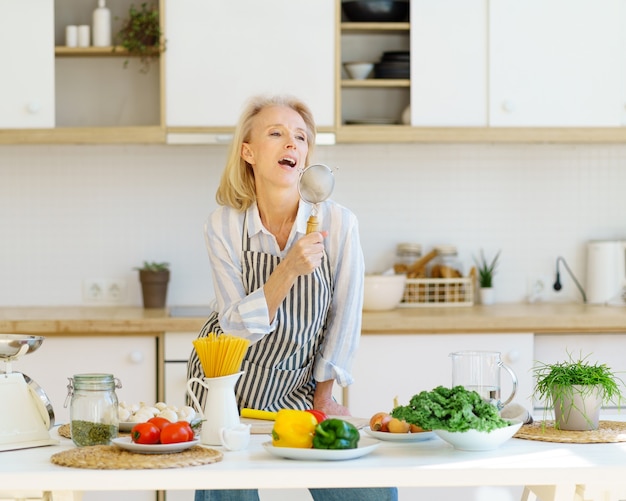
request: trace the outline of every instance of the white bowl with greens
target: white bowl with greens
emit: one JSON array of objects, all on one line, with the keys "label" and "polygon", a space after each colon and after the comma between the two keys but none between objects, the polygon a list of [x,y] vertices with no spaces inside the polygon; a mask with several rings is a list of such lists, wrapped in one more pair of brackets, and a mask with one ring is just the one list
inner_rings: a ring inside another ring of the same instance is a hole
[{"label": "white bowl with greens", "polygon": [[391,412],[392,416],[431,431],[457,449],[477,451],[493,450],[512,437],[518,431],[522,424],[520,420],[506,420],[501,417],[496,406],[483,400],[477,392],[468,390],[461,386],[450,388],[440,386],[430,391],[423,391],[413,396],[408,405],[395,407]]},{"label": "white bowl with greens", "polygon": [[520,420],[509,420],[507,426],[495,429],[489,432],[473,430],[473,429],[462,432],[452,432],[444,430],[433,430],[438,437],[452,445],[455,449],[467,451],[487,451],[496,449],[509,439],[513,437],[523,424]]}]

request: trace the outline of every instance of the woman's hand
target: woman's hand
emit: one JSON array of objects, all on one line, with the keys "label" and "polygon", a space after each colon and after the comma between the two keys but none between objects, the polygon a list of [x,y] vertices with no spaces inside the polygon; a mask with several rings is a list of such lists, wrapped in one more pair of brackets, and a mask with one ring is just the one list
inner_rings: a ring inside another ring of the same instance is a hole
[{"label": "woman's hand", "polygon": [[307,275],[311,273],[320,266],[324,251],[324,240],[328,234],[327,230],[320,232],[313,232],[299,239],[293,246],[285,258],[285,265],[290,267],[298,276],[303,275]]},{"label": "woman's hand", "polygon": [[320,402],[315,401],[314,405],[314,409],[324,412],[328,416],[349,416],[351,415],[349,410],[332,399],[328,399]]},{"label": "woman's hand", "polygon": [[298,276],[311,274],[320,264],[324,253],[324,246],[323,241],[329,232],[314,232],[303,237],[294,244],[286,256],[274,270],[264,286],[264,290],[270,321],[274,319],[278,309],[294,284]]},{"label": "woman's hand", "polygon": [[321,411],[330,416],[349,416],[351,415],[348,409],[342,405],[338,404],[332,397],[332,390],[334,381],[333,379],[325,381],[317,381],[313,401],[313,408]]}]

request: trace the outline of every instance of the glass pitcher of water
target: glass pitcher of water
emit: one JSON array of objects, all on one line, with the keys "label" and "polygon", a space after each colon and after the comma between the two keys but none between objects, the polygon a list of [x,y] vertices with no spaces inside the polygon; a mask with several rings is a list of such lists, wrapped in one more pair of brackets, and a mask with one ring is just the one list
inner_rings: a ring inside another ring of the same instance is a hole
[{"label": "glass pitcher of water", "polygon": [[[468,390],[474,390],[485,400],[495,405],[500,409],[513,400],[517,390],[517,378],[513,370],[502,362],[500,352],[494,351],[457,351],[449,354],[452,360],[452,386],[462,386]],[[501,367],[509,373],[512,380],[512,391],[505,401],[501,401],[501,394],[500,371]]]}]

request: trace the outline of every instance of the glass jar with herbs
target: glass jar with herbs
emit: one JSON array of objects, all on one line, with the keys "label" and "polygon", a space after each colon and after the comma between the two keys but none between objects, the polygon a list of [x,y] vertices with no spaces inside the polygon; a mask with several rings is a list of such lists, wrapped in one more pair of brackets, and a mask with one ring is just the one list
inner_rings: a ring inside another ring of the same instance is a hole
[{"label": "glass jar with herbs", "polygon": [[118,410],[118,401],[115,389],[121,387],[121,382],[111,374],[101,374],[80,374],[68,379],[68,392],[65,407],[70,399],[70,429],[72,440],[76,446],[107,445],[118,436],[119,425]]}]

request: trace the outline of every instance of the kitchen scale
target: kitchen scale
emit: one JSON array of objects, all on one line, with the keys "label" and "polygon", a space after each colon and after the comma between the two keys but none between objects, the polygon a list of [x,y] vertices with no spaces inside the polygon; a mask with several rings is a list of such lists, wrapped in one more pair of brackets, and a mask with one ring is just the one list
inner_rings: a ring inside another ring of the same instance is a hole
[{"label": "kitchen scale", "polygon": [[51,403],[45,393],[33,380],[23,373],[12,371],[12,362],[27,354],[31,353],[40,347],[45,337],[39,336],[0,334],[0,361],[4,363],[4,372],[0,372],[0,442],[0,451],[55,445],[60,441],[51,438],[49,431],[54,424],[54,414]]}]

